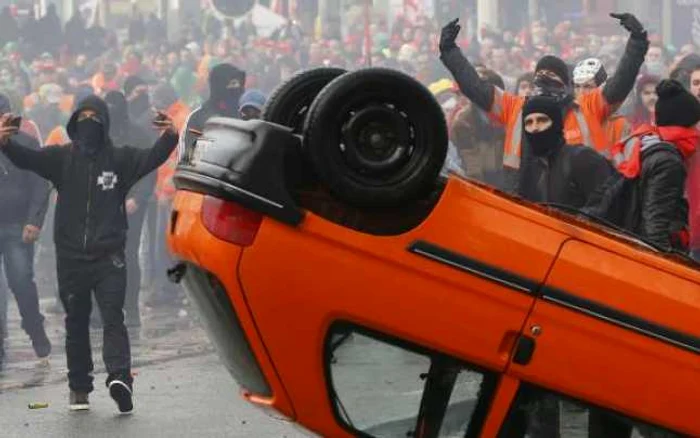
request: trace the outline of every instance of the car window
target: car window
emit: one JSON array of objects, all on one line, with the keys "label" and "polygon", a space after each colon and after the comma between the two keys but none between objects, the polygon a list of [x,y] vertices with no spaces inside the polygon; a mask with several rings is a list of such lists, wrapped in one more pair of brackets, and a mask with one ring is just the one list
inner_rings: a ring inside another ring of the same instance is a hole
[{"label": "car window", "polygon": [[570,438],[606,437],[617,438],[677,438],[683,435],[627,417],[607,409],[594,406],[523,383],[520,389],[499,434],[499,438],[553,437]]},{"label": "car window", "polygon": [[331,331],[327,344],[327,365],[330,387],[330,392],[337,418],[345,428],[359,436],[387,438],[415,436],[418,429],[424,431],[423,435],[444,438],[460,438],[477,436],[496,385],[496,375],[469,366],[446,356],[426,351],[354,328],[340,327]]}]

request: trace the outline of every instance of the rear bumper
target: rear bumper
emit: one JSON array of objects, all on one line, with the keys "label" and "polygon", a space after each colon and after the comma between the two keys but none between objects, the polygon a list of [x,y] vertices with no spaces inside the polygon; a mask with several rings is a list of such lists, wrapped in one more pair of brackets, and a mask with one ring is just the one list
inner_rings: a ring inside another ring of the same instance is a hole
[{"label": "rear bumper", "polygon": [[168,229],[168,244],[174,257],[186,265],[182,283],[201,314],[204,327],[216,346],[223,363],[243,389],[242,394],[248,401],[266,408],[272,408],[292,420],[295,416],[291,402],[259,334],[238,279],[237,267],[243,250],[238,246],[216,238],[206,230],[201,220],[201,207],[205,195],[179,190],[176,194],[173,205],[173,211]]}]

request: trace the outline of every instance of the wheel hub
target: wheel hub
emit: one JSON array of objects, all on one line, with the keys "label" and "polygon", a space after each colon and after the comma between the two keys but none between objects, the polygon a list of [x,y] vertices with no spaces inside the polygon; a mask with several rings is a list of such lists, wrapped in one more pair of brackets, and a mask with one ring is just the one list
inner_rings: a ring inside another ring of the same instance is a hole
[{"label": "wheel hub", "polygon": [[373,105],[352,113],[342,129],[343,145],[343,154],[349,165],[357,171],[366,174],[378,175],[393,172],[400,168],[406,161],[410,154],[411,131],[409,121],[394,108],[383,105]]}]

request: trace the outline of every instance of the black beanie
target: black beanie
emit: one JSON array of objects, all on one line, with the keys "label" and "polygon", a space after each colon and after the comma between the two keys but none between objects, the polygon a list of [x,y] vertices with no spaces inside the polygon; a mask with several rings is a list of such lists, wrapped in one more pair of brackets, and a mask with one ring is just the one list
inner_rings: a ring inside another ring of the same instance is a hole
[{"label": "black beanie", "polygon": [[548,70],[556,74],[563,81],[565,85],[570,85],[570,77],[569,68],[565,62],[561,59],[552,55],[548,55],[541,58],[538,62],[535,69],[535,73],[541,70]]},{"label": "black beanie", "polygon": [[700,119],[700,103],[695,96],[686,91],[681,83],[675,80],[663,80],[657,85],[656,90],[658,97],[655,108],[656,116],[656,124],[659,126],[677,126],[690,127],[696,124]]},{"label": "black beanie", "polygon": [[551,127],[555,130],[563,130],[563,112],[561,104],[559,100],[553,97],[545,95],[541,95],[539,96],[533,96],[528,98],[524,105],[522,113],[523,121],[529,115],[535,113],[543,113],[550,117],[553,123]]}]

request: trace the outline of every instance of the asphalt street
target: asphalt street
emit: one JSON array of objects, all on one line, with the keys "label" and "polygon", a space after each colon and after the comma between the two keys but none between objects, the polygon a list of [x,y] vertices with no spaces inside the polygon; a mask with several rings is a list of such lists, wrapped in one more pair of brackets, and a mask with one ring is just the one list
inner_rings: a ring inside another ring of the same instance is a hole
[{"label": "asphalt street", "polygon": [[[92,437],[96,438],[125,437],[171,438],[176,437],[212,437],[297,438],[315,436],[285,421],[273,418],[242,400],[235,383],[213,353],[197,357],[172,361],[137,369],[135,392],[135,412],[128,416],[120,416],[102,383],[106,377],[103,373],[95,374],[96,389],[91,395],[91,412],[73,413],[68,410],[68,387],[64,382],[0,393],[0,436],[7,438]],[[44,409],[29,410],[28,403],[45,402],[50,406]]]}]

